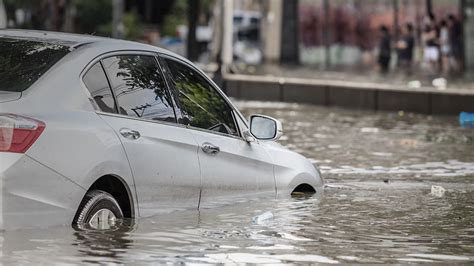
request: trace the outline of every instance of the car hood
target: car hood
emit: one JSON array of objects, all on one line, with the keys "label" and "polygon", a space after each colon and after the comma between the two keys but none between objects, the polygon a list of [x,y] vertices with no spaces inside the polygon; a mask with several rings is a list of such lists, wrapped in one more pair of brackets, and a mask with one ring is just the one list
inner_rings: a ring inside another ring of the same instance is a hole
[{"label": "car hood", "polygon": [[17,100],[21,98],[21,92],[16,92],[0,91],[0,103],[5,102],[13,101]]}]

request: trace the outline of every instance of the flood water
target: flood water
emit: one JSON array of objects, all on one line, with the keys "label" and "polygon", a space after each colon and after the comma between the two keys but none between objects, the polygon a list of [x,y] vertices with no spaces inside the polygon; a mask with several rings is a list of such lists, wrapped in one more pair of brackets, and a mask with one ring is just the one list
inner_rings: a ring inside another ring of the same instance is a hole
[{"label": "flood water", "polygon": [[[112,232],[77,232],[69,227],[3,232],[0,237],[3,264],[73,263],[218,263],[406,263],[411,262],[474,263],[474,129],[461,129],[455,117],[434,117],[402,113],[366,112],[291,104],[248,102],[238,102],[238,106],[245,114],[260,113],[276,117],[283,122],[285,134],[280,143],[305,155],[321,168],[326,182],[325,191],[317,196],[260,200],[201,210],[178,211],[170,214],[140,220],[131,226],[123,226]],[[444,187],[445,193],[431,193],[432,185]]]}]

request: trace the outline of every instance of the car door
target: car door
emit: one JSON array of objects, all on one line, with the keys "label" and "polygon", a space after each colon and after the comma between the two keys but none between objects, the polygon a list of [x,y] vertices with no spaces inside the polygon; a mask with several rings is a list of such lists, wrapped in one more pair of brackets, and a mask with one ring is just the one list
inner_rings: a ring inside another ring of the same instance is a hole
[{"label": "car door", "polygon": [[163,59],[166,63],[174,95],[178,102],[180,118],[179,122],[189,127],[199,146],[198,155],[201,168],[202,184],[201,207],[222,203],[223,198],[238,197],[249,198],[250,193],[254,196],[263,194],[268,195],[275,195],[275,183],[271,158],[259,142],[249,143],[243,140],[235,119],[236,113],[225,98],[206,77],[189,65],[177,59],[164,56]]},{"label": "car door", "polygon": [[[156,57],[151,54],[126,54],[111,56],[103,59],[99,62],[105,71],[112,91],[112,96],[116,103],[115,109],[109,102],[109,112],[101,112],[100,115],[115,131],[122,143],[129,161],[135,181],[140,216],[149,216],[160,212],[184,208],[198,208],[201,183],[199,165],[197,155],[197,145],[191,133],[181,125],[177,124],[173,103],[168,90]],[[94,98],[98,105],[104,105],[102,99]]]}]

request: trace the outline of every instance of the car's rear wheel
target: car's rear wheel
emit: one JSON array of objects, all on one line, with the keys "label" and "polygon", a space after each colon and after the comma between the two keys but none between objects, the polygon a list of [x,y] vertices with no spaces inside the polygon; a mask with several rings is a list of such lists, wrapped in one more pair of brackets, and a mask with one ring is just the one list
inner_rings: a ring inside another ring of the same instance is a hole
[{"label": "car's rear wheel", "polygon": [[74,220],[74,225],[82,229],[87,229],[85,228],[100,230],[105,230],[112,229],[116,225],[117,221],[124,218],[123,213],[118,203],[112,195],[104,191],[98,190],[93,190],[88,192],[87,192],[81,204]]}]

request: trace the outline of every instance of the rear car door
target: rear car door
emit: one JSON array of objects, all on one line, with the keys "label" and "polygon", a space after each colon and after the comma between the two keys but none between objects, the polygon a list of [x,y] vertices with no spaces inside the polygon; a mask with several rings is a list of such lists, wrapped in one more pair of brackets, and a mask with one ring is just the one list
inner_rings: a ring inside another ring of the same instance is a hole
[{"label": "rear car door", "polygon": [[173,93],[178,103],[179,122],[189,127],[199,146],[198,155],[201,168],[202,186],[201,206],[205,207],[217,203],[223,203],[221,199],[233,196],[248,198],[250,193],[254,196],[259,194],[274,195],[275,191],[275,182],[273,174],[273,167],[270,157],[264,148],[257,142],[249,143],[243,140],[235,119],[236,113],[224,97],[207,78],[191,66],[177,59],[163,55],[163,59],[167,66]]},{"label": "rear car door", "polygon": [[109,83],[96,91],[91,91],[92,97],[100,110],[99,114],[115,131],[122,143],[129,161],[135,181],[140,216],[148,216],[161,212],[184,208],[198,208],[201,181],[197,153],[197,145],[191,133],[182,126],[176,123],[173,101],[169,93],[156,58],[153,54],[120,54],[107,57],[98,62],[88,71],[83,80],[87,83],[89,72],[94,71],[96,76],[106,77]]}]

